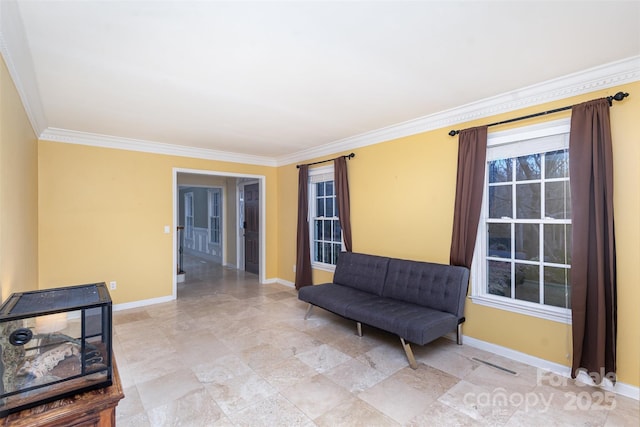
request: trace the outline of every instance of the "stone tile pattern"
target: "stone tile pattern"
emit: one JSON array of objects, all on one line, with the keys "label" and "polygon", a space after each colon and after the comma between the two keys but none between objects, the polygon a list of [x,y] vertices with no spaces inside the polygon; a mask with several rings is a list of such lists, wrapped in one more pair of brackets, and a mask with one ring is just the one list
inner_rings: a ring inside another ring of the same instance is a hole
[{"label": "stone tile pattern", "polygon": [[[308,320],[303,320],[307,305],[299,301],[295,290],[280,284],[259,284],[256,276],[186,256],[187,280],[179,285],[177,301],[114,312],[114,350],[126,396],[117,407],[117,426],[483,426],[639,426],[640,422],[638,401],[590,387],[468,346],[459,346],[445,338],[413,350],[420,367],[415,371],[409,368],[398,338],[364,326],[364,337],[357,337],[354,323],[317,308]],[[478,361],[483,360],[514,371],[514,375]]]}]

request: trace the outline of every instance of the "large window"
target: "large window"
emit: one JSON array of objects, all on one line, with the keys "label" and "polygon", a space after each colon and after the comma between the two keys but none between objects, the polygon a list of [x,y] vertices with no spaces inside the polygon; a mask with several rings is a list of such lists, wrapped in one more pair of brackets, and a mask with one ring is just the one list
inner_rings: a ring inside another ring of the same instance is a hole
[{"label": "large window", "polygon": [[569,178],[568,126],[565,121],[489,136],[484,197],[474,263],[473,296],[474,301],[501,308],[560,321],[568,321],[570,316],[571,232],[571,212]]},{"label": "large window", "polygon": [[333,269],[337,261],[338,256],[342,249],[342,235],[339,222],[335,191],[333,166],[311,169],[309,173],[309,187],[310,240],[312,264],[315,268]]}]

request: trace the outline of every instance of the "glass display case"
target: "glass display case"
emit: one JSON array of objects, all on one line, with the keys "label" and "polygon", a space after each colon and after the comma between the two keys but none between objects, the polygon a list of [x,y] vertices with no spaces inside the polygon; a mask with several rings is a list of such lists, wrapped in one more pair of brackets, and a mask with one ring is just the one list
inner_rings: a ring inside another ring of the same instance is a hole
[{"label": "glass display case", "polygon": [[0,307],[0,418],[14,412],[81,392],[112,385],[112,302],[105,283],[83,285],[12,294]]}]

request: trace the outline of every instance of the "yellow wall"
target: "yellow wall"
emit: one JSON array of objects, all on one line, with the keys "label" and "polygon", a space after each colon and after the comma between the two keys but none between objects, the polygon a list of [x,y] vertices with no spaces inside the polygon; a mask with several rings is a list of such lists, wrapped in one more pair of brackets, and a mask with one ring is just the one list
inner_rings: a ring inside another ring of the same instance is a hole
[{"label": "yellow wall", "polygon": [[[266,277],[294,281],[297,172],[295,165],[273,168],[41,141],[38,145],[4,63],[0,68],[0,271],[3,300],[12,292],[99,281],[118,281],[118,289],[111,293],[115,303],[128,303],[172,294],[172,235],[163,234],[163,227],[173,223],[172,167],[266,176]],[[354,251],[447,263],[453,212],[457,140],[448,136],[446,128],[354,150],[356,158],[349,163]],[[640,176],[640,127],[636,125],[640,109],[640,82],[455,126],[461,128],[561,106],[615,93],[619,89],[630,92],[632,96],[612,108],[615,178],[615,201],[618,259],[618,379],[625,383],[640,387],[640,312],[637,308],[640,292],[636,277],[640,251],[640,192],[636,191]],[[465,335],[568,366],[566,355],[570,347],[570,329],[566,325],[476,305],[468,301],[466,313]],[[314,271],[314,282],[329,281],[331,273]],[[560,115],[536,120],[558,119]]]},{"label": "yellow wall", "polygon": [[0,274],[1,296],[3,302],[11,293],[28,291],[38,289],[38,253],[37,204],[38,198],[37,139],[3,59],[0,59]]},{"label": "yellow wall", "polygon": [[[445,128],[357,149],[355,158],[348,163],[349,171],[354,251],[411,259],[448,263],[453,215],[457,154],[457,138],[450,138]],[[460,129],[559,107],[613,94],[620,90],[630,92],[631,96],[611,109],[615,170],[615,213],[618,262],[618,377],[620,381],[636,386],[640,385],[640,310],[636,309],[640,298],[640,288],[637,284],[637,266],[640,259],[640,192],[636,189],[640,179],[640,127],[636,124],[640,113],[640,82],[617,87],[455,126]],[[557,363],[570,365],[567,355],[571,350],[571,333],[568,325],[477,305],[467,300],[464,331],[466,335]],[[279,277],[291,281],[295,280],[292,267],[295,262],[295,231],[297,204],[297,170],[294,164],[278,168],[280,210]],[[570,113],[564,113],[511,125],[511,127],[527,125],[546,120],[556,120]],[[330,281],[332,274],[322,271],[314,271],[314,283]],[[508,126],[490,128],[490,132],[504,130]]]},{"label": "yellow wall", "polygon": [[172,263],[172,240],[174,233],[164,234],[164,225],[173,225],[173,167],[266,176],[266,278],[276,278],[277,270],[277,199],[276,168],[211,161],[44,141],[39,142],[39,194],[40,250],[39,254],[40,288],[46,288],[84,283],[117,281],[117,290],[110,292],[114,303],[124,303],[168,296],[172,294],[172,279],[175,267]]}]

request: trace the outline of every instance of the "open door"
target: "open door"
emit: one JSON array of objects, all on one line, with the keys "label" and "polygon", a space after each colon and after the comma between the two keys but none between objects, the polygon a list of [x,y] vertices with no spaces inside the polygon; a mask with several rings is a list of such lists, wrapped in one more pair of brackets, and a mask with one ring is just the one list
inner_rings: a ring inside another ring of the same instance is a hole
[{"label": "open door", "polygon": [[260,257],[259,250],[259,216],[260,209],[259,196],[259,183],[244,186],[244,227],[245,271],[257,274],[259,274],[259,261]]}]

